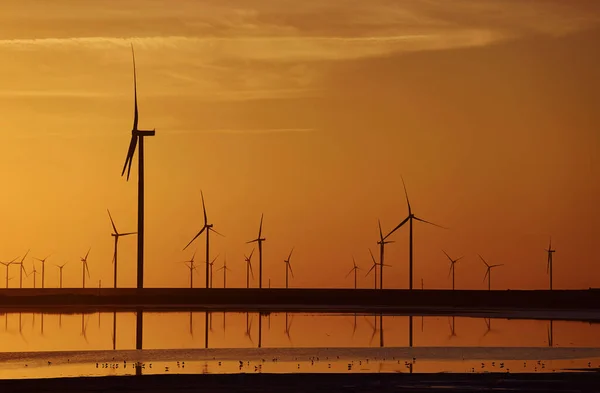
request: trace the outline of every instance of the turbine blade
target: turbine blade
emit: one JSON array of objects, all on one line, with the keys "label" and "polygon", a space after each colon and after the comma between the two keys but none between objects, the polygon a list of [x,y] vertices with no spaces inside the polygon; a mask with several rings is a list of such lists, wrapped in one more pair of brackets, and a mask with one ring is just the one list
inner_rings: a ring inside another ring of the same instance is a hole
[{"label": "turbine blade", "polygon": [[202,190],[201,191],[201,195],[203,211],[204,220],[204,224],[206,227],[208,223],[207,218],[207,214],[206,210],[205,203]]},{"label": "turbine blade", "polygon": [[184,252],[189,246],[190,246],[192,242],[200,236],[207,227],[205,225],[196,235],[183,249]]},{"label": "turbine blade", "polygon": [[370,255],[373,261],[374,265],[378,264],[377,263],[370,248],[369,249]]},{"label": "turbine blade", "polygon": [[289,265],[289,261],[291,258],[292,254],[294,250],[294,247],[292,247],[292,248],[289,255],[287,261],[288,259],[288,263]]},{"label": "turbine blade", "polygon": [[90,247],[87,252],[84,259],[86,259],[86,261],[91,250],[91,247]]},{"label": "turbine blade", "polygon": [[30,249],[28,249],[26,253],[21,260],[20,264],[21,263],[22,264],[30,251]]},{"label": "turbine blade", "polygon": [[415,220],[432,225],[443,229],[449,229],[447,228],[442,226],[431,222],[417,217],[416,216],[412,218],[416,219]]},{"label": "turbine blade", "polygon": [[365,276],[365,277],[369,275],[371,271],[375,268],[376,265],[373,265],[368,271]]},{"label": "turbine blade", "polygon": [[498,264],[494,265],[491,265],[490,268],[499,267],[505,265],[503,264]]},{"label": "turbine blade", "polygon": [[443,252],[452,263],[453,261],[449,255],[442,249]]},{"label": "turbine blade", "polygon": [[292,276],[293,279],[294,277],[294,275],[293,270],[290,263],[288,262],[287,264],[289,269]]},{"label": "turbine blade", "polygon": [[380,237],[380,241],[383,242],[384,240],[384,238],[382,232],[381,224],[379,218],[378,220],[378,226]]},{"label": "turbine blade", "polygon": [[490,273],[490,269],[489,267],[486,271],[485,276],[484,274],[483,282],[485,282],[485,280],[489,274]]},{"label": "turbine blade", "polygon": [[137,94],[137,82],[136,71],[135,56],[134,51],[133,44],[131,44],[132,56],[133,64],[133,68],[134,90],[134,115],[133,130],[137,131],[138,127],[138,120],[139,114],[138,116]]},{"label": "turbine blade", "polygon": [[402,176],[401,177],[401,178],[403,185],[404,190],[407,204],[408,208],[409,216],[411,215],[412,211],[411,206],[410,204],[408,195],[407,190],[405,183],[405,182]]},{"label": "turbine blade", "polygon": [[252,259],[253,253],[255,249],[252,249],[252,250],[248,258],[250,261]]},{"label": "turbine blade", "polygon": [[253,239],[255,240],[247,241],[246,244],[255,243],[253,242],[258,242],[258,239]]},{"label": "turbine blade", "polygon": [[345,277],[346,278],[356,269],[354,268],[353,267]]},{"label": "turbine blade", "polygon": [[263,214],[261,214],[260,226],[259,227],[258,239],[262,238],[261,237],[262,230],[263,218]]},{"label": "turbine blade", "polygon": [[126,233],[122,233],[118,235],[120,236],[125,236],[130,235],[137,234],[137,232],[128,232]]},{"label": "turbine blade", "polygon": [[452,263],[450,266],[448,277],[448,278],[450,277],[454,266]]},{"label": "turbine blade", "polygon": [[225,236],[217,231],[211,227],[208,229],[210,230],[218,235],[223,236],[221,237],[225,237]]},{"label": "turbine blade", "polygon": [[132,162],[133,162],[133,155],[134,155],[137,144],[137,135],[132,135],[132,136],[128,150],[125,163],[124,164],[121,176],[123,176],[126,170],[127,170],[127,180],[129,180]]},{"label": "turbine blade", "polygon": [[248,261],[249,269],[252,277],[254,280],[254,277],[252,265],[250,261]]},{"label": "turbine blade", "polygon": [[118,234],[118,232],[116,228],[116,226],[113,220],[110,212],[108,208],[107,210],[109,217],[110,220],[115,234]]},{"label": "turbine blade", "polygon": [[390,236],[397,230],[401,228],[410,218],[410,216],[406,218],[391,231],[384,237],[384,240],[388,238]]},{"label": "turbine blade", "polygon": [[489,265],[488,264],[481,255],[478,254],[479,257],[485,265],[489,268]]}]

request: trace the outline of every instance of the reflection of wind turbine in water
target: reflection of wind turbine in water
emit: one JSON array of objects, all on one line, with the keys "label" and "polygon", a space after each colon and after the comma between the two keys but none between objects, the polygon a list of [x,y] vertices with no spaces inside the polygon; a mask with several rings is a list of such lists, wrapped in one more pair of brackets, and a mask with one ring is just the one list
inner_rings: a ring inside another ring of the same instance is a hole
[{"label": "reflection of wind turbine in water", "polygon": [[209,240],[210,230],[221,236],[224,236],[212,228],[213,224],[208,223],[207,215],[203,193],[201,190],[201,198],[202,202],[204,223],[202,228],[200,230],[189,243],[185,246],[183,250],[190,246],[194,240],[200,236],[206,230],[206,288],[212,287],[212,283],[208,281],[210,280],[209,273],[209,269],[210,253],[209,244],[210,246]]},{"label": "reflection of wind turbine in water", "polygon": [[85,342],[89,344],[89,342],[87,338],[87,327],[89,319],[89,315],[88,318],[85,318],[85,314],[81,314],[81,331],[80,335],[84,337]]},{"label": "reflection of wind turbine in water", "polygon": [[353,267],[347,274],[345,278],[346,278],[351,274],[354,272],[354,289],[357,289],[357,273],[359,269],[360,271],[360,267],[357,266],[354,257],[352,257],[353,263]]},{"label": "reflection of wind turbine in water", "polygon": [[449,317],[448,321],[450,329],[450,332],[449,339],[452,339],[452,337],[456,337],[455,322],[455,316],[451,316],[453,317]]},{"label": "reflection of wind turbine in water", "polygon": [[483,280],[485,283],[485,279],[488,278],[488,290],[491,290],[491,269],[497,267],[503,266],[503,264],[490,265],[479,255],[480,258],[487,268],[486,271],[486,273]]},{"label": "reflection of wind turbine in water", "polygon": [[[113,287],[117,289],[117,276],[118,268],[117,270],[118,262],[118,241],[121,236],[126,236],[136,234],[136,232],[119,233],[113,220],[110,211],[107,209],[110,221],[114,232],[110,235],[114,238],[114,246],[113,261],[112,259],[113,265]],[[85,258],[87,260],[87,254]]]},{"label": "reflection of wind turbine in water", "polygon": [[553,347],[554,340],[553,339],[553,320],[550,320],[549,323],[547,334],[548,341],[548,345],[549,347]]},{"label": "reflection of wind turbine in water", "polygon": [[553,290],[553,254],[556,250],[552,249],[551,239],[550,237],[549,247],[545,250],[548,254],[547,269],[547,274],[549,274],[549,280],[550,290]]},{"label": "reflection of wind turbine in water", "polygon": [[292,341],[290,334],[291,329],[294,316],[292,313],[291,317],[288,322],[288,314],[286,311],[285,316],[285,328],[284,333],[287,337],[291,345],[292,344],[293,346]]},{"label": "reflection of wind turbine in water", "polygon": [[249,288],[249,281],[250,273],[252,276],[253,281],[254,279],[254,278],[251,261],[254,250],[254,248],[251,253],[250,253],[248,257],[244,255],[244,257],[246,264],[246,288]]},{"label": "reflection of wind turbine in water", "polygon": [[444,250],[442,250],[445,255],[446,255],[450,262],[450,266],[449,275],[448,274],[449,278],[451,274],[452,278],[452,290],[455,290],[455,265],[459,260],[463,258],[463,256],[460,257],[456,259],[452,259]]},{"label": "reflection of wind turbine in water", "polygon": [[249,313],[246,313],[246,327],[245,336],[249,339],[252,344],[253,346],[254,344],[254,343],[251,336],[252,322],[253,318],[250,318]]},{"label": "reflection of wind turbine in water", "polygon": [[113,323],[112,336],[113,350],[116,350],[117,329],[117,313],[115,312],[113,312]]},{"label": "reflection of wind turbine in water", "polygon": [[371,323],[367,316],[365,316],[365,319],[372,329],[372,334],[370,338],[369,345],[371,345],[374,338],[378,330],[377,327],[377,315],[375,314],[373,314],[374,319],[374,323]]},{"label": "reflection of wind turbine in water", "polygon": [[490,328],[492,327],[491,322],[491,318],[484,318],[484,321],[486,325],[486,331],[482,337],[484,337],[488,335],[492,329]]}]

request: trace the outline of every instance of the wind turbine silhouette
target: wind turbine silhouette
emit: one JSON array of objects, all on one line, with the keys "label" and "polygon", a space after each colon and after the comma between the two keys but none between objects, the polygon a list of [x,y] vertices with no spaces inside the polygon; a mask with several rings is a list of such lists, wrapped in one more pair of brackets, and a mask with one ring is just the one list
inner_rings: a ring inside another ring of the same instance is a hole
[{"label": "wind turbine silhouette", "polygon": [[374,324],[370,322],[370,320],[365,315],[365,319],[369,325],[370,325],[373,330],[372,334],[370,338],[369,345],[371,345],[374,338],[378,330],[377,327],[377,315],[375,314],[373,315],[374,319]]},{"label": "wind turbine silhouette", "polygon": [[291,273],[293,279],[294,276],[293,271],[291,266],[290,261],[294,248],[292,248],[290,253],[287,259],[284,260],[285,268],[285,287],[287,290],[288,286],[288,273]]},{"label": "wind turbine silhouette", "polygon": [[114,251],[113,258],[112,263],[113,261],[114,277],[113,276],[114,284],[114,288],[117,288],[117,272],[118,250],[118,243],[119,237],[124,236],[132,235],[137,233],[135,232],[119,233],[113,220],[110,211],[107,209],[110,221],[114,232],[110,235],[114,238]]},{"label": "wind turbine silhouette", "polygon": [[63,270],[64,266],[69,262],[65,262],[64,264],[60,265],[55,265],[58,269],[59,267],[59,288],[62,288],[63,274]]},{"label": "wind turbine silhouette", "polygon": [[129,180],[133,158],[139,140],[138,163],[138,232],[137,263],[137,289],[143,288],[144,254],[144,136],[155,136],[155,130],[138,130],[138,122],[137,85],[135,58],[133,45],[131,45],[133,64],[134,94],[134,117],[132,131],[132,135],[125,162],[121,175],[123,177],[127,169],[127,181]]},{"label": "wind turbine silhouette", "polygon": [[45,263],[48,257],[50,257],[51,254],[42,259],[37,258],[33,258],[41,262],[42,266],[42,270],[41,274],[42,274],[41,278],[42,278],[41,284],[41,288],[45,288]]},{"label": "wind turbine silhouette", "polygon": [[23,277],[23,273],[24,271],[26,275],[27,274],[23,264],[25,259],[27,256],[30,250],[29,249],[18,264],[20,265],[19,278],[19,288],[22,288]]},{"label": "wind turbine silhouette", "polygon": [[81,257],[80,260],[82,263],[82,288],[85,288],[85,276],[87,270],[88,279],[90,276],[89,269],[87,260],[90,250],[91,252],[91,246],[88,250],[88,251],[85,256],[86,257]]},{"label": "wind turbine silhouette", "polygon": [[212,288],[213,286],[213,270],[214,262],[218,259],[219,255],[217,255],[208,265],[210,269],[209,273],[210,277],[209,287]]},{"label": "wind turbine silhouette", "polygon": [[[444,250],[442,250],[445,255],[446,255],[450,262],[450,265],[449,276],[452,275],[452,290],[456,289],[455,288],[455,263],[459,261],[459,260],[463,258],[463,256],[453,260]],[[423,286],[422,284],[422,288],[423,290]]]},{"label": "wind turbine silhouette", "polygon": [[286,311],[285,316],[285,327],[286,325],[284,332],[287,337],[291,345],[292,343],[290,333],[294,316],[292,315],[288,323],[288,314]]},{"label": "wind turbine silhouette", "polygon": [[379,235],[380,239],[377,243],[380,247],[380,263],[379,261],[380,269],[380,289],[383,289],[383,266],[387,266],[389,265],[384,265],[384,250],[385,244],[392,243],[394,242],[392,241],[386,241],[383,235],[380,221],[378,218],[378,223]]},{"label": "wind turbine silhouette", "polygon": [[451,332],[449,338],[450,340],[452,337],[456,337],[455,322],[455,316],[451,316],[453,317],[449,317],[448,323],[449,323],[450,330]]},{"label": "wind turbine silhouette", "polygon": [[545,250],[548,254],[547,269],[547,274],[549,274],[549,280],[550,290],[553,290],[553,254],[556,250],[552,249],[551,241],[551,237],[550,236],[549,248]]},{"label": "wind turbine silhouette", "polygon": [[360,267],[357,266],[354,257],[352,257],[353,263],[353,267],[348,273],[345,278],[347,278],[353,271],[354,273],[354,289],[357,289],[357,273],[359,269],[360,271]]},{"label": "wind turbine silhouette", "polygon": [[80,335],[84,337],[85,342],[89,344],[89,342],[87,338],[87,327],[89,319],[89,315],[88,318],[85,318],[84,314],[82,312],[81,317],[82,317],[81,322],[81,331]]},{"label": "wind turbine silhouette", "polygon": [[267,240],[266,239],[261,237],[262,232],[263,214],[261,214],[260,226],[259,227],[258,237],[255,239],[247,242],[248,244],[254,242],[258,243],[259,257],[259,288],[262,289],[262,243]]},{"label": "wind turbine silhouette", "polygon": [[208,224],[206,209],[203,194],[201,190],[201,197],[203,210],[204,224],[200,231],[196,234],[192,240],[185,246],[183,250],[187,249],[191,245],[193,241],[197,238],[206,230],[206,288],[210,287],[209,286],[209,263],[210,259],[209,246],[209,238],[210,230],[221,236],[224,236],[218,232],[213,228],[213,224]]},{"label": "wind turbine silhouette", "polygon": [[[223,270],[223,288],[226,288],[226,279],[228,269],[230,271],[232,270],[228,268],[226,264],[226,255],[224,255],[224,262],[223,266],[218,269],[217,271]],[[212,277],[211,280],[212,282]]]},{"label": "wind turbine silhouette", "polygon": [[249,313],[247,313],[246,320],[246,327],[245,336],[248,337],[248,338],[252,344],[253,346],[254,344],[251,335],[252,322],[253,318],[249,318]]},{"label": "wind turbine silhouette", "polygon": [[389,233],[383,238],[386,239],[399,229],[406,223],[409,222],[409,290],[413,290],[413,221],[418,221],[432,225],[444,229],[448,229],[446,228],[426,220],[420,218],[414,215],[410,203],[407,192],[406,186],[403,177],[402,179],[408,210],[408,216]]},{"label": "wind turbine silhouette", "polygon": [[17,258],[16,258],[9,262],[0,262],[0,264],[4,265],[6,268],[6,288],[8,288],[9,276],[9,266],[15,262]]},{"label": "wind turbine silhouette", "polygon": [[374,271],[374,289],[377,289],[377,266],[378,264],[375,259],[371,251],[371,249],[369,249],[370,254],[372,259],[373,264],[366,274],[365,277],[369,275],[371,271]]},{"label": "wind turbine silhouette", "polygon": [[196,252],[195,251],[192,257],[189,261],[183,261],[190,270],[190,288],[193,288],[193,273],[195,270],[197,274],[197,270],[196,267],[194,264],[194,260]]},{"label": "wind turbine silhouette", "polygon": [[28,277],[33,274],[33,287],[35,290],[36,286],[36,275],[40,273],[35,269],[35,264],[36,263],[32,262],[32,266],[33,266],[32,270],[30,273],[26,274],[26,277]]},{"label": "wind turbine silhouette", "polygon": [[255,249],[253,249],[249,256],[244,255],[244,257],[246,264],[246,284],[247,284],[246,288],[249,288],[249,279],[251,273],[253,280],[254,278],[253,271],[252,267],[251,260],[254,250]]},{"label": "wind turbine silhouette", "polygon": [[496,267],[503,266],[503,264],[490,265],[485,261],[481,255],[478,255],[487,268],[486,273],[483,280],[485,283],[485,279],[488,278],[488,290],[491,290],[491,269]]}]

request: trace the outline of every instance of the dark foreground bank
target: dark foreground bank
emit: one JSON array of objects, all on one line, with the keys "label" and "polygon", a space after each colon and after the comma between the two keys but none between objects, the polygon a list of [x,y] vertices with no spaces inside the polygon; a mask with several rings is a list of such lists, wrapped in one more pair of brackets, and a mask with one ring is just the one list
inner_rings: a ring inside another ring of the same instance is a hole
[{"label": "dark foreground bank", "polygon": [[405,374],[401,373],[385,374],[228,374],[182,375],[147,375],[143,376],[91,377],[26,380],[0,380],[0,392],[135,392],[140,391],[157,393],[161,392],[284,392],[288,393],[303,392],[391,392],[401,391],[414,392],[440,391],[455,392],[490,390],[521,392],[600,392],[600,372],[573,372],[569,373],[535,374],[502,374],[498,373],[482,374]]}]

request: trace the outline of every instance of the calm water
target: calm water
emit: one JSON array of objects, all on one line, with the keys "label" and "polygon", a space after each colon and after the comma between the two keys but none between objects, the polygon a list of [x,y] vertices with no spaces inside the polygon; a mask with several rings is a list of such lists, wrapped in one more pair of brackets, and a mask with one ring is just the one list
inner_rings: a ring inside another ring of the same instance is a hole
[{"label": "calm water", "polygon": [[[257,313],[188,312],[143,313],[143,351],[136,351],[136,313],[110,313],[74,315],[12,313],[0,315],[0,378],[22,378],[63,376],[132,374],[136,372],[135,363],[140,361],[142,373],[183,373],[292,372],[481,372],[492,371],[529,372],[551,372],[574,368],[600,368],[600,325],[580,322],[492,319],[461,317],[417,317],[378,315],[278,313],[260,317]],[[410,324],[412,318],[412,346]]]}]

